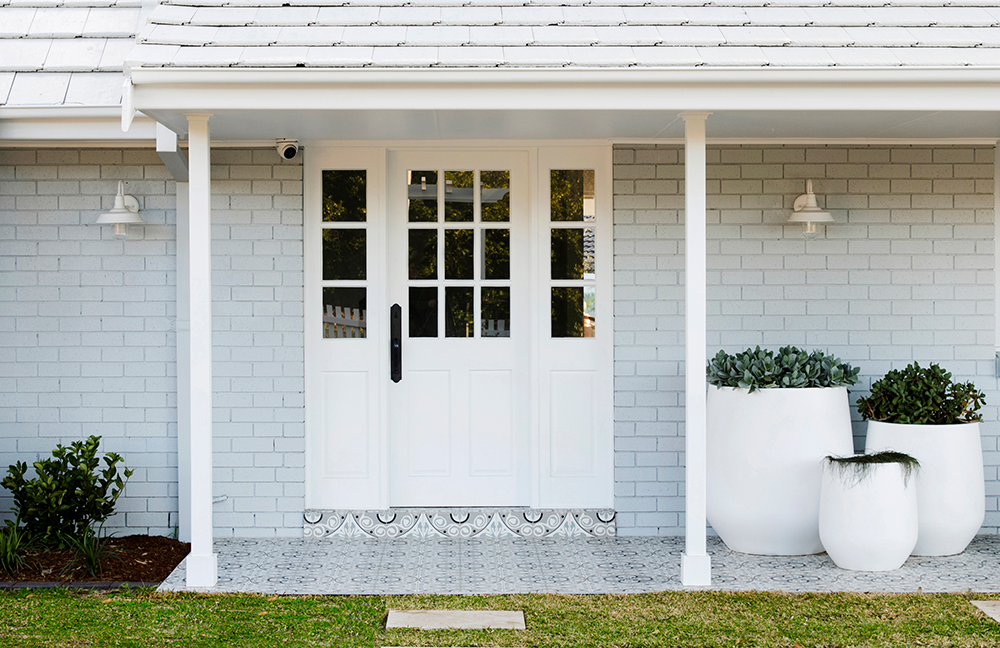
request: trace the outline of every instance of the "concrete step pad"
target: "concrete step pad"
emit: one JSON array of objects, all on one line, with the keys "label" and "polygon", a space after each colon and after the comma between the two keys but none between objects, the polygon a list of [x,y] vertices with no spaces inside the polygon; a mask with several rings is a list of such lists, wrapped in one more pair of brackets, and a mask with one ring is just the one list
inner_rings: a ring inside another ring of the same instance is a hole
[{"label": "concrete step pad", "polygon": [[488,611],[466,610],[389,610],[386,628],[448,629],[501,629],[524,630],[525,626],[523,611]]},{"label": "concrete step pad", "polygon": [[972,605],[973,605],[995,621],[1000,622],[1000,601],[970,601]]}]

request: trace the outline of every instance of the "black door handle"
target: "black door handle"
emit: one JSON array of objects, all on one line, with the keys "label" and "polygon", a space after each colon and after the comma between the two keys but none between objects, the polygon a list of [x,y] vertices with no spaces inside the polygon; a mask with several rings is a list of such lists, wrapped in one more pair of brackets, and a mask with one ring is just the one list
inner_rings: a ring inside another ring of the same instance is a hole
[{"label": "black door handle", "polygon": [[401,307],[397,304],[392,304],[390,311],[390,348],[391,370],[391,380],[395,383],[399,383],[402,377],[401,322]]}]

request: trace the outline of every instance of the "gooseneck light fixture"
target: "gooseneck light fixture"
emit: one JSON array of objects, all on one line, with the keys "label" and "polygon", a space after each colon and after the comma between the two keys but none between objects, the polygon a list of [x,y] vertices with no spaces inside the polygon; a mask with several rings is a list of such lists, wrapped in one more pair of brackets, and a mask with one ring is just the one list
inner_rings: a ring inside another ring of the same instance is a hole
[{"label": "gooseneck light fixture", "polygon": [[145,222],[139,214],[139,204],[136,198],[130,195],[125,195],[123,182],[119,180],[118,189],[113,208],[109,211],[101,214],[96,221],[97,224],[113,224],[113,235],[115,239],[126,239],[128,234],[128,224],[144,224]]},{"label": "gooseneck light fixture", "polygon": [[829,212],[819,208],[813,189],[811,178],[807,182],[807,193],[796,197],[793,206],[793,212],[787,221],[791,223],[803,223],[803,235],[808,239],[815,238],[818,234],[817,223],[824,223],[835,222],[833,217]]}]

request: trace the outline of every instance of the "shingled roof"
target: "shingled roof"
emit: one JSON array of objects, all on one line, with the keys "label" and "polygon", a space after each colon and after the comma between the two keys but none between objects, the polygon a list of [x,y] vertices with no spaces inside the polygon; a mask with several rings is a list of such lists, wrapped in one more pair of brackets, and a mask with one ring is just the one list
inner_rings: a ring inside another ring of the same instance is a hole
[{"label": "shingled roof", "polygon": [[0,0],[0,105],[13,106],[62,105],[99,106],[120,104],[123,64],[126,56],[135,45],[135,37],[140,24],[141,0]]},{"label": "shingled roof", "polygon": [[649,0],[168,0],[154,10],[129,59],[134,65],[154,67],[314,67],[320,68],[539,67],[717,67],[1000,66],[1000,8],[980,0],[876,2],[853,0],[790,0],[666,2]]},{"label": "shingled roof", "polygon": [[0,106],[107,106],[120,104],[123,66],[157,68],[361,68],[588,68],[919,67],[1000,67],[1000,8],[991,0],[898,0],[876,5],[875,0],[718,0],[669,2],[641,0],[165,0],[144,16],[141,0],[0,0]]}]

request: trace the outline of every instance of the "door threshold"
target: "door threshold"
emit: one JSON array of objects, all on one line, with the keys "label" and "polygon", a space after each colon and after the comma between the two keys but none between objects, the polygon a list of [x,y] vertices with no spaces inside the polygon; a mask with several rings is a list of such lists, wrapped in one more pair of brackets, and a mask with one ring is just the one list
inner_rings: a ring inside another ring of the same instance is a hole
[{"label": "door threshold", "polygon": [[383,539],[394,538],[485,538],[612,537],[616,535],[616,512],[610,509],[537,509],[518,507],[408,507],[383,510],[305,510],[303,517],[303,533],[306,538],[322,538],[326,537]]}]

